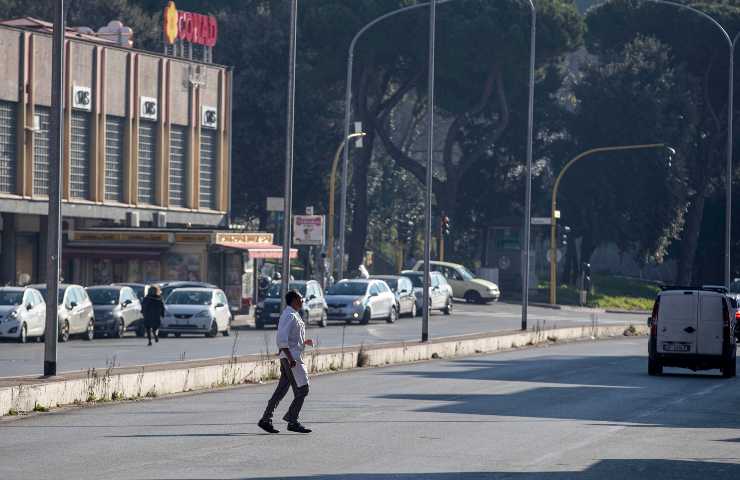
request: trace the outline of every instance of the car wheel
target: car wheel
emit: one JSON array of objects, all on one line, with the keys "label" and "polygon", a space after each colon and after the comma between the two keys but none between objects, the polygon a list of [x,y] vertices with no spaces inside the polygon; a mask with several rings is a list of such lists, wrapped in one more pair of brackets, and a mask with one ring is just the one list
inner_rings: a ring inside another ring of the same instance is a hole
[{"label": "car wheel", "polygon": [[416,303],[414,302],[412,305],[412,307],[410,313],[410,317],[412,318],[416,317],[418,312],[417,311]]},{"label": "car wheel", "polygon": [[24,322],[21,327],[19,339],[18,338],[19,343],[24,344],[28,342],[27,331],[27,326]]},{"label": "car wheel", "polygon": [[323,311],[320,319],[318,325],[323,328],[327,326],[327,314],[325,310]]},{"label": "car wheel", "polygon": [[727,359],[723,368],[722,369],[722,374],[724,378],[731,378],[736,376],[736,357],[732,356]]},{"label": "car wheel", "polygon": [[124,320],[120,320],[120,321],[117,326],[117,328],[113,334],[114,338],[121,338],[124,336],[125,328]]},{"label": "car wheel", "polygon": [[395,307],[392,307],[390,311],[389,315],[386,321],[388,322],[386,323],[395,323],[395,322],[397,318],[397,311]]},{"label": "car wheel", "polygon": [[464,295],[464,299],[465,299],[467,303],[482,303],[482,298],[478,291],[472,290],[468,290]]},{"label": "car wheel", "polygon": [[229,317],[226,328],[222,333],[222,334],[224,337],[228,337],[230,334],[231,325],[232,319],[230,318]]},{"label": "car wheel", "polygon": [[365,310],[361,319],[360,322],[361,325],[365,325],[369,324],[370,321],[372,316],[369,308]]},{"label": "car wheel", "polygon": [[451,315],[453,308],[452,299],[450,298],[448,298],[447,303],[444,309],[443,310],[444,315]]},{"label": "car wheel", "polygon": [[94,320],[90,319],[87,325],[87,328],[85,333],[83,337],[84,340],[90,341],[94,339]]},{"label": "car wheel", "polygon": [[179,338],[181,337],[181,333],[177,332],[179,333],[175,333],[174,336],[175,338]]},{"label": "car wheel", "polygon": [[209,332],[205,334],[206,337],[211,338],[216,337],[218,333],[218,328],[217,323],[214,319],[211,324],[211,326]]},{"label": "car wheel", "polygon": [[648,356],[648,374],[652,376],[662,375],[663,367],[658,360],[652,356]]},{"label": "car wheel", "polygon": [[70,337],[70,329],[68,321],[65,320],[59,332],[59,337],[58,341],[63,343],[68,341]]}]

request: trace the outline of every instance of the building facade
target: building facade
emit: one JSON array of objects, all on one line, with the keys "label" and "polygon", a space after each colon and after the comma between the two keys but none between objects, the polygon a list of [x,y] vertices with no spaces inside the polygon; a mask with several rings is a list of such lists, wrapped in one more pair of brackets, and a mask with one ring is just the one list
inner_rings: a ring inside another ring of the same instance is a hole
[{"label": "building facade", "polygon": [[[215,235],[207,232],[229,228],[231,71],[226,67],[141,51],[70,29],[65,44],[65,86],[63,124],[63,272],[64,280],[85,284],[166,279],[176,271],[191,279],[206,280],[216,266],[211,247],[216,247]],[[0,208],[2,231],[0,238],[0,280],[4,285],[45,281],[49,170],[49,127],[51,96],[51,25],[31,18],[0,23],[0,54],[5,59],[0,74]],[[172,267],[187,256],[188,272]],[[233,248],[229,250],[238,258],[249,250]]]}]

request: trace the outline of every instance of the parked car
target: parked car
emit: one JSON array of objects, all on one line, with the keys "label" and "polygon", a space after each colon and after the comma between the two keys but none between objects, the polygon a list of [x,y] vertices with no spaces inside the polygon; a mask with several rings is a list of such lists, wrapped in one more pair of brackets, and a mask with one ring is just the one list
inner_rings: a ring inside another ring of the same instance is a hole
[{"label": "parked car", "polygon": [[172,332],[177,338],[183,333],[205,334],[206,337],[214,337],[220,332],[225,336],[229,336],[232,319],[226,296],[222,290],[214,288],[178,288],[171,292],[165,301],[165,308],[166,312],[159,331],[161,337],[166,337]]},{"label": "parked car", "polygon": [[736,340],[734,334],[735,312],[724,288],[704,288],[666,287],[658,295],[654,303],[652,314],[648,321],[650,332],[648,351],[648,374],[653,375],[661,375],[665,366],[687,368],[695,371],[719,368],[724,377],[734,377],[736,373]]},{"label": "parked car", "polygon": [[137,297],[140,302],[142,301],[148,290],[148,285],[141,283],[114,283],[110,286],[124,286],[129,287],[133,290]]},{"label": "parked car", "polygon": [[[430,261],[430,270],[440,272],[446,279],[452,288],[454,298],[458,298],[463,299],[470,303],[487,303],[499,300],[501,293],[499,287],[494,283],[484,279],[478,278],[465,267],[462,265],[453,263],[436,261]],[[413,268],[414,272],[423,270],[423,261],[418,261]]]},{"label": "parked car", "polygon": [[[451,315],[453,308],[453,295],[451,287],[441,273],[433,271],[429,274],[431,283],[429,294],[429,301],[432,311],[437,310],[441,311],[446,315]],[[402,271],[401,275],[409,279],[412,283],[416,300],[416,305],[417,311],[423,311],[423,272],[419,271]]]},{"label": "parked car", "polygon": [[[327,304],[320,284],[314,280],[306,281],[293,281],[289,283],[289,289],[298,291],[304,298],[304,305],[301,315],[306,325],[315,322],[320,326],[324,328],[327,324]],[[266,325],[277,325],[281,313],[280,310],[283,295],[281,282],[273,282],[267,292],[265,298],[258,303],[255,310],[255,327],[260,330]]]},{"label": "parked car", "polygon": [[[86,340],[93,340],[94,336],[94,328],[95,322],[93,306],[84,288],[80,285],[68,284],[60,284],[58,288],[58,319],[59,325],[58,336],[60,342],[66,342],[74,335],[79,335]],[[43,297],[45,301],[49,301],[47,297],[47,288],[45,284],[31,285],[28,287],[37,289]]]},{"label": "parked car", "polygon": [[86,288],[87,294],[92,302],[95,316],[95,334],[119,338],[123,337],[124,333],[132,327],[137,328],[143,328],[143,319],[141,303],[132,289],[126,286],[94,286]]},{"label": "parked car", "polygon": [[9,338],[14,339],[21,343],[25,343],[32,337],[39,339],[43,338],[45,327],[45,315],[46,305],[42,296],[38,290],[32,288],[16,287],[0,287],[0,338]]},{"label": "parked car", "polygon": [[371,276],[370,279],[384,280],[394,294],[395,294],[399,316],[406,315],[414,318],[417,314],[416,295],[411,281],[407,276],[391,275],[380,275],[376,276]]},{"label": "parked car", "polygon": [[355,320],[362,324],[368,324],[371,319],[384,319],[389,323],[394,323],[398,315],[395,296],[386,283],[380,280],[360,279],[341,280],[327,290],[326,299],[328,307],[328,320],[344,320],[347,324]]}]

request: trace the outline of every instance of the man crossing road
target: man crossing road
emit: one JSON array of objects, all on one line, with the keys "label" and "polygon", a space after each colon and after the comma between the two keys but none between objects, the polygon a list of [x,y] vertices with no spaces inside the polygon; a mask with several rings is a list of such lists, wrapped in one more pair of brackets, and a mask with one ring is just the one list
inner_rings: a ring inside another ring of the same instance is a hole
[{"label": "man crossing road", "polygon": [[313,341],[305,338],[305,325],[300,316],[303,304],[303,298],[297,291],[292,290],[286,293],[286,307],[279,320],[276,339],[279,351],[281,376],[277,386],[258,425],[262,429],[269,433],[280,433],[274,427],[272,421],[273,414],[279,403],[287,393],[288,389],[292,387],[294,398],[286,415],[282,418],[288,422],[288,431],[300,433],[311,433],[310,429],[304,427],[298,420],[303,403],[309,391],[309,381],[306,369],[302,359],[302,354],[306,345],[313,346]]}]

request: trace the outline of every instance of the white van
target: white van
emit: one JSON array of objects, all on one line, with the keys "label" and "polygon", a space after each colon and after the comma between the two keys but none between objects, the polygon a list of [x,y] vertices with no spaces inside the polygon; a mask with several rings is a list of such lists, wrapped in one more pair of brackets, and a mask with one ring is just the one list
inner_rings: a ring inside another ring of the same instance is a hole
[{"label": "white van", "polygon": [[648,371],[649,375],[661,375],[664,367],[679,367],[694,370],[720,369],[724,377],[734,377],[736,373],[736,341],[734,335],[735,311],[724,289],[711,287],[698,288],[682,287],[668,287],[658,294],[654,304],[652,315],[648,321],[650,328]]}]

